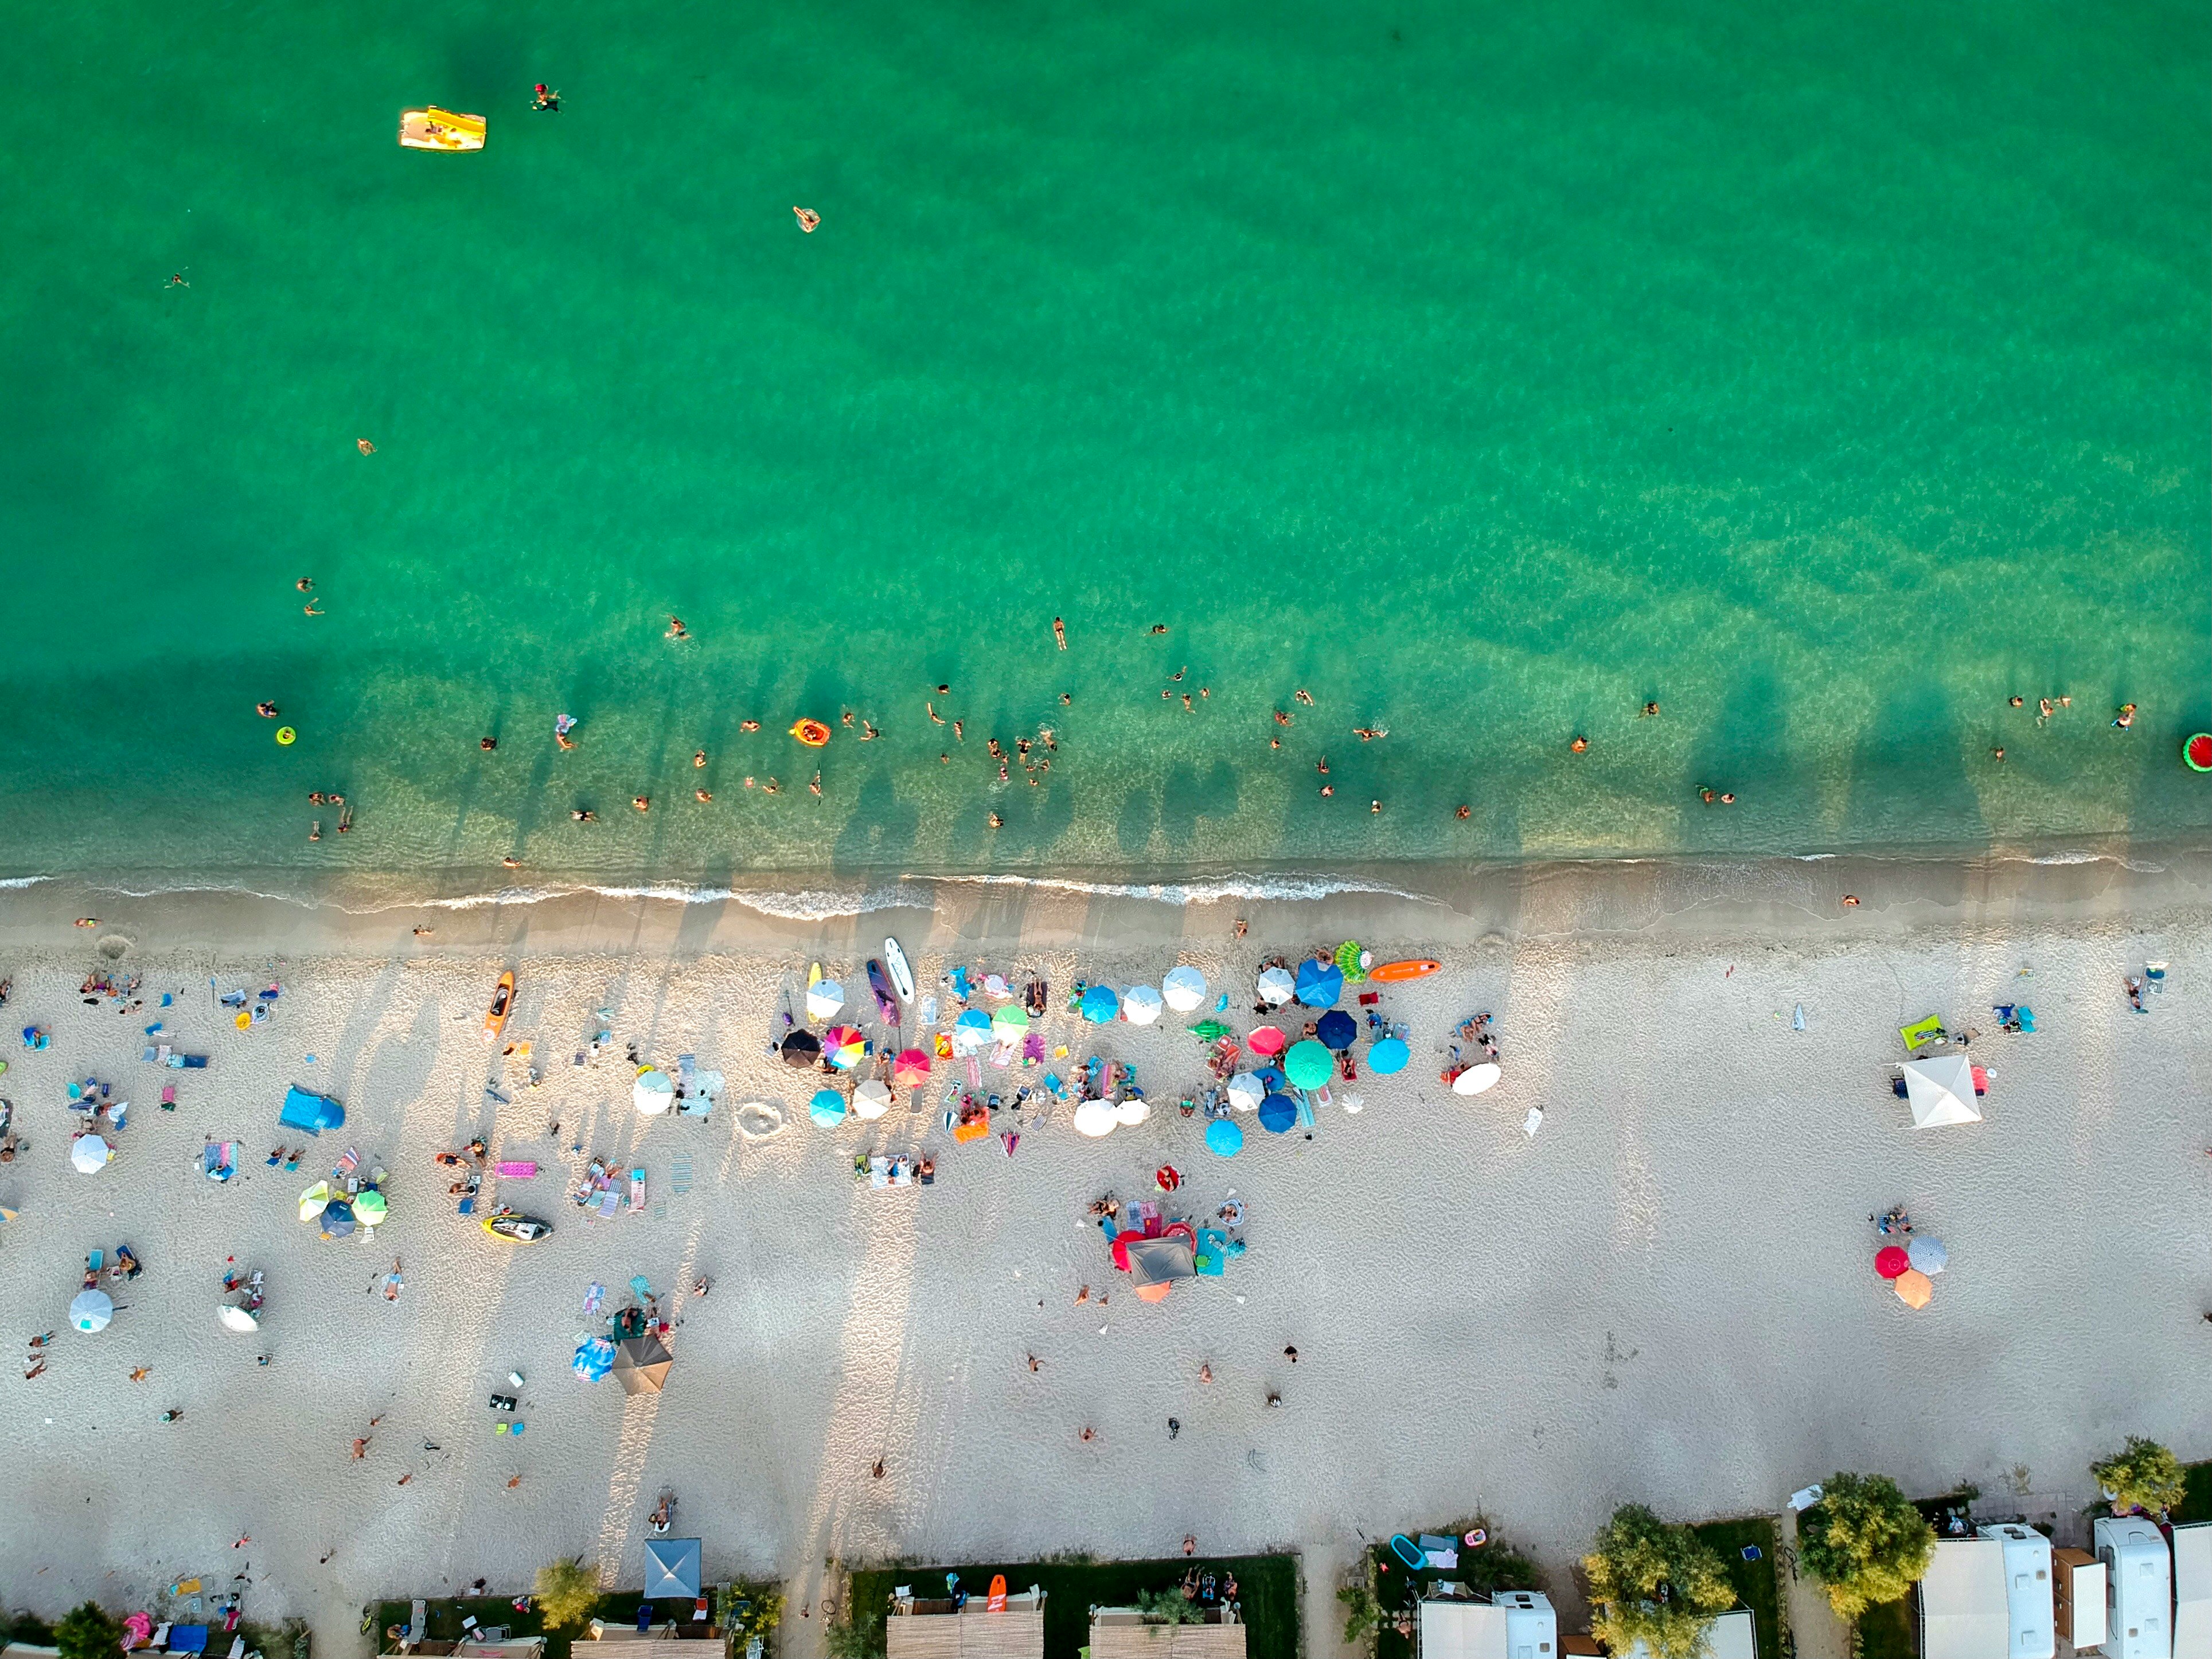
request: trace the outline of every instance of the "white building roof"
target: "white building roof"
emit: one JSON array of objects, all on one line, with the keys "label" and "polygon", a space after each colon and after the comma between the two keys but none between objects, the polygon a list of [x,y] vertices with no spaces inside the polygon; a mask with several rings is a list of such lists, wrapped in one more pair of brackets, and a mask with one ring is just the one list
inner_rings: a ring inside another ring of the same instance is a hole
[{"label": "white building roof", "polygon": [[1937,1541],[1930,1566],[1918,1586],[1921,1601],[1922,1659],[2010,1659],[2011,1633],[2007,1600],[2003,1545],[1991,1539]]}]

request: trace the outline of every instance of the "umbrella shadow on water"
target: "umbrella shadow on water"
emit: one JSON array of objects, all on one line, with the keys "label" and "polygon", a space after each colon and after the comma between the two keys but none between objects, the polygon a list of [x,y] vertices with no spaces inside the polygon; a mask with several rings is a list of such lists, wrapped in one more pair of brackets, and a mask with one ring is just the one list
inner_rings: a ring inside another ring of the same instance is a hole
[{"label": "umbrella shadow on water", "polygon": [[[1948,695],[1933,678],[1899,686],[1884,703],[1861,744],[1853,764],[1850,788],[1839,838],[1853,847],[1878,848],[1911,843],[1983,847],[1989,842],[1988,826],[1961,753],[1962,740]],[[1959,866],[1956,877],[1963,886],[1966,869]]]},{"label": "umbrella shadow on water", "polygon": [[1680,841],[1685,850],[1722,849],[1737,845],[1745,819],[1742,812],[1717,803],[1709,807],[1698,796],[1701,788],[1758,798],[1754,823],[1810,823],[1809,803],[1790,801],[1789,793],[1807,787],[1792,780],[1783,736],[1788,714],[1779,682],[1771,665],[1759,664],[1745,670],[1724,698],[1720,714],[1693,746],[1691,775],[1682,779]]},{"label": "umbrella shadow on water", "polygon": [[1178,763],[1167,776],[1162,790],[1159,824],[1164,838],[1171,849],[1187,850],[1196,837],[1200,819],[1210,819],[1223,823],[1232,818],[1238,806],[1238,781],[1236,771],[1226,761],[1217,760],[1202,773],[1188,763]]},{"label": "umbrella shadow on water", "polygon": [[889,766],[879,766],[861,783],[857,800],[831,848],[831,868],[842,872],[899,867],[909,860],[917,839],[921,817],[919,807],[899,799]]},{"label": "umbrella shadow on water", "polygon": [[1160,817],[1158,804],[1150,787],[1139,787],[1127,797],[1116,822],[1116,843],[1121,854],[1133,859],[1145,853]]}]

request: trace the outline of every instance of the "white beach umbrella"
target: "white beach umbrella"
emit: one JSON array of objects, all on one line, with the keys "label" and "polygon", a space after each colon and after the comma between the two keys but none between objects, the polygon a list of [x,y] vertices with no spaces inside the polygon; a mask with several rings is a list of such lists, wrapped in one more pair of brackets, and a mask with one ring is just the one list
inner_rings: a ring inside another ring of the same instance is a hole
[{"label": "white beach umbrella", "polygon": [[1231,1105],[1237,1109],[1247,1111],[1255,1110],[1267,1092],[1265,1085],[1255,1073],[1240,1071],[1230,1079],[1226,1092]]},{"label": "white beach umbrella", "polygon": [[657,1115],[667,1111],[674,1104],[673,1083],[665,1073],[654,1068],[648,1067],[640,1070],[634,1081],[633,1097],[635,1109],[642,1115]]},{"label": "white beach umbrella", "polygon": [[114,1304],[106,1293],[96,1289],[87,1289],[79,1292],[70,1304],[70,1316],[73,1327],[82,1333],[94,1334],[105,1329],[112,1321]]},{"label": "white beach umbrella", "polygon": [[861,1082],[854,1091],[853,1106],[857,1115],[865,1121],[880,1118],[887,1112],[893,1102],[889,1086],[881,1080],[871,1079]]},{"label": "white beach umbrella", "polygon": [[827,1019],[837,1014],[844,1006],[845,995],[840,984],[835,981],[824,979],[811,985],[805,993],[805,1006],[810,1017],[817,1019]]},{"label": "white beach umbrella", "polygon": [[105,1168],[112,1157],[112,1149],[100,1135],[88,1133],[76,1139],[71,1149],[70,1160],[73,1167],[81,1173],[95,1173]]},{"label": "white beach umbrella", "polygon": [[226,1329],[240,1333],[249,1333],[258,1329],[258,1322],[255,1315],[245,1307],[232,1304],[223,1304],[219,1308],[219,1319]]},{"label": "white beach umbrella", "polygon": [[1108,1102],[1094,1100],[1085,1102],[1078,1106],[1073,1115],[1073,1124],[1078,1133],[1090,1138],[1101,1138],[1110,1133],[1118,1123],[1115,1107]]},{"label": "white beach umbrella", "polygon": [[1179,1012],[1194,1012],[1200,1007],[1206,994],[1206,982],[1202,974],[1194,967],[1185,964],[1172,969],[1163,977],[1162,988],[1167,1006]]},{"label": "white beach umbrella", "polygon": [[1114,1108],[1115,1121],[1119,1125],[1133,1127],[1143,1123],[1150,1115],[1150,1104],[1140,1097],[1133,1096],[1120,1102]]},{"label": "white beach umbrella", "polygon": [[1949,1054],[1905,1061],[1903,1066],[1911,1115],[1916,1127],[1947,1126],[1981,1121],[1971,1065],[1965,1055]]},{"label": "white beach umbrella", "polygon": [[1497,1063],[1486,1061],[1466,1069],[1458,1075],[1452,1085],[1455,1093],[1464,1096],[1475,1096],[1485,1092],[1497,1084],[1502,1074],[1500,1066]]},{"label": "white beach umbrella", "polygon": [[1295,983],[1290,971],[1279,968],[1268,968],[1258,976],[1256,988],[1259,998],[1271,1006],[1279,1006],[1289,1001],[1295,994]]},{"label": "white beach umbrella", "polygon": [[1147,1025],[1159,1019],[1164,1006],[1162,994],[1148,984],[1130,987],[1122,997],[1122,1014],[1128,1024]]}]

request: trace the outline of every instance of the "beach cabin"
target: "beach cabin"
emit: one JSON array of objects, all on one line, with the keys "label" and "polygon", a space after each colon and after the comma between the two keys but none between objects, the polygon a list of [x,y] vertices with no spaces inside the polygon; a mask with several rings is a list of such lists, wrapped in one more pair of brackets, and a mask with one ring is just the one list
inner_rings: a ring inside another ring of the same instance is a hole
[{"label": "beach cabin", "polygon": [[915,1598],[909,1585],[894,1588],[891,1616],[885,1620],[885,1659],[1043,1659],[1045,1593],[1035,1584],[1024,1594],[1005,1596],[997,1611],[992,1608],[992,1598],[972,1596],[959,1603],[950,1598]]},{"label": "beach cabin", "polygon": [[2095,1553],[2106,1571],[2106,1634],[2102,1650],[2112,1659],[2172,1659],[2171,1555],[2166,1538],[2155,1525],[2140,1516],[2096,1518],[2092,1530]]},{"label": "beach cabin", "polygon": [[1977,1528],[1979,1538],[1997,1541],[2002,1548],[2011,1659],[2054,1659],[2056,1642],[2052,1548],[2047,1537],[2033,1528],[2016,1522],[1984,1524]]},{"label": "beach cabin", "polygon": [[1937,1541],[1928,1571],[1918,1584],[1921,1659],[2007,1659],[2010,1646],[2010,1624],[2006,1594],[2004,1547],[1999,1540],[1977,1538]]},{"label": "beach cabin", "polygon": [[2106,1574],[2104,1565],[2087,1551],[2061,1547],[2052,1552],[2055,1633],[2079,1652],[2096,1651],[2106,1639]]},{"label": "beach cabin", "polygon": [[2168,1529],[2173,1586],[2172,1659],[2212,1659],[2212,1522],[2173,1526]]},{"label": "beach cabin", "polygon": [[1559,1659],[1559,1648],[1556,1614],[1547,1598],[1537,1591],[1504,1591],[1488,1598],[1474,1595],[1456,1582],[1437,1583],[1421,1601],[1417,1632],[1418,1659]]},{"label": "beach cabin", "polygon": [[1097,1608],[1090,1626],[1091,1659],[1246,1659],[1246,1629],[1231,1608],[1218,1607],[1206,1609],[1200,1623],[1172,1625],[1147,1621],[1136,1607]]}]

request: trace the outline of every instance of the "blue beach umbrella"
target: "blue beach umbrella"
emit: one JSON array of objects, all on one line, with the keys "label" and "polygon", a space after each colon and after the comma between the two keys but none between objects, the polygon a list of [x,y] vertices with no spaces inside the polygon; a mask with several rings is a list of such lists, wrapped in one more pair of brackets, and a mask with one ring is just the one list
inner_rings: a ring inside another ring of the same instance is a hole
[{"label": "blue beach umbrella", "polygon": [[1292,1046],[1285,1057],[1285,1070],[1291,1083],[1300,1089],[1314,1089],[1325,1085],[1332,1073],[1334,1063],[1329,1050],[1318,1042],[1306,1039]]},{"label": "blue beach umbrella", "polygon": [[1341,1050],[1350,1048],[1357,1035],[1357,1025],[1352,1016],[1340,1010],[1332,1010],[1322,1014],[1316,1025],[1317,1038],[1326,1047],[1333,1050]]},{"label": "blue beach umbrella", "polygon": [[1081,1018],[1091,1023],[1103,1024],[1114,1021],[1119,1011],[1119,998],[1111,988],[1104,985],[1090,987],[1084,994],[1080,1005]]},{"label": "blue beach umbrella", "polygon": [[1242,1149],[1244,1137],[1241,1127],[1226,1118],[1215,1120],[1209,1123],[1206,1132],[1206,1143],[1210,1151],[1224,1158],[1233,1157]]},{"label": "blue beach umbrella", "polygon": [[1393,1074],[1404,1069],[1409,1060],[1409,1048],[1404,1042],[1395,1037],[1389,1037],[1374,1043],[1368,1051],[1367,1060],[1370,1071],[1381,1075]]},{"label": "blue beach umbrella", "polygon": [[1273,1066],[1256,1067],[1253,1074],[1262,1086],[1263,1092],[1279,1092],[1287,1086],[1288,1079],[1279,1067]]},{"label": "blue beach umbrella", "polygon": [[953,1034],[955,1047],[966,1052],[977,1053],[990,1046],[992,1039],[992,1018],[981,1010],[970,1009],[962,1012],[955,1022]]},{"label": "blue beach umbrella", "polygon": [[836,1090],[825,1088],[817,1091],[810,1102],[809,1115],[812,1121],[823,1127],[834,1127],[843,1121],[847,1112],[847,1103],[843,1096]]},{"label": "blue beach umbrella", "polygon": [[1295,981],[1297,1001],[1305,1006],[1316,1008],[1333,1007],[1340,996],[1344,981],[1343,971],[1333,963],[1325,963],[1309,958],[1299,965]]},{"label": "blue beach umbrella", "polygon": [[358,1224],[352,1207],[348,1202],[334,1200],[325,1205],[320,1218],[321,1231],[323,1237],[333,1239],[349,1237],[355,1231]]},{"label": "blue beach umbrella", "polygon": [[1258,1117],[1262,1127],[1269,1133],[1279,1134],[1287,1132],[1297,1120],[1297,1108],[1296,1103],[1286,1095],[1273,1094],[1263,1100],[1258,1110]]}]

